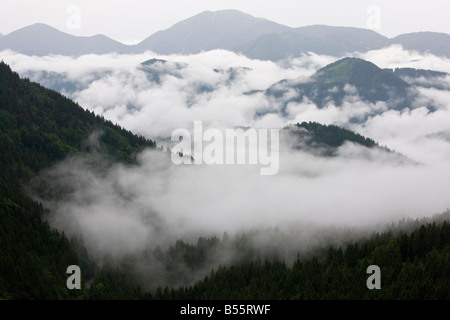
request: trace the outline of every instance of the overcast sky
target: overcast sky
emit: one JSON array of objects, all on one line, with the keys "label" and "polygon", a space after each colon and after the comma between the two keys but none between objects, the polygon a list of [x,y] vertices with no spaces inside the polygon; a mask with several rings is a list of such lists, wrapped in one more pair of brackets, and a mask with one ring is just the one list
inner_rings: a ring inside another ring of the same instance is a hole
[{"label": "overcast sky", "polygon": [[196,0],[192,1],[180,0],[94,0],[0,0],[0,33],[6,34],[28,25],[39,22],[48,24],[62,31],[73,34],[87,36],[98,34],[104,34],[116,40],[129,43],[138,42],[159,30],[165,29],[179,21],[206,10],[235,9],[293,27],[317,24],[360,27],[365,28],[369,26],[385,36],[391,37],[404,33],[420,31],[432,31],[450,33],[450,23],[447,16],[450,11],[450,2],[442,0],[414,1],[364,0],[307,0],[303,1],[293,0],[264,0],[254,1],[232,0]]}]

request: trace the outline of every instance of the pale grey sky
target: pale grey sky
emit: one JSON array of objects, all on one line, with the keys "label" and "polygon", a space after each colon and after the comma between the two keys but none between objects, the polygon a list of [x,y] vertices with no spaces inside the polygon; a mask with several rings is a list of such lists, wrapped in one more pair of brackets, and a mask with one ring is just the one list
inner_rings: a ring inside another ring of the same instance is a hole
[{"label": "pale grey sky", "polygon": [[443,0],[412,1],[372,0],[307,0],[303,1],[293,0],[260,0],[256,1],[234,0],[99,0],[0,0],[0,33],[6,34],[23,27],[38,22],[45,23],[67,33],[86,36],[97,34],[104,34],[116,40],[129,43],[140,41],[155,32],[169,27],[179,21],[206,10],[235,9],[293,27],[317,24],[360,27],[365,28],[370,26],[383,35],[391,37],[404,33],[420,31],[430,31],[450,33],[450,21],[448,17],[450,10],[450,2]]}]

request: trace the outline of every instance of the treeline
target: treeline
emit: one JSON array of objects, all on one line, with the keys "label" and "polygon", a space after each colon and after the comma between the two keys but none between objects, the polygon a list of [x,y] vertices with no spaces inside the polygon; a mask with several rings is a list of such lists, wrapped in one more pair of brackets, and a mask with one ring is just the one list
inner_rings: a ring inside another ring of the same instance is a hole
[{"label": "treeline", "polygon": [[79,293],[66,290],[66,270],[69,265],[80,263],[68,240],[65,236],[50,228],[48,224],[42,221],[42,217],[45,213],[43,207],[32,200],[13,184],[0,179],[0,299],[68,299],[73,298]]},{"label": "treeline", "polygon": [[430,70],[421,69],[409,68],[397,68],[393,69],[384,69],[391,72],[400,77],[421,78],[428,78],[445,77],[449,75],[449,73]]},{"label": "treeline", "polygon": [[0,159],[0,166],[2,175],[27,180],[39,170],[50,166],[70,154],[85,152],[96,146],[87,142],[90,134],[98,132],[98,147],[104,152],[113,156],[118,160],[130,163],[134,161],[132,155],[148,147],[152,148],[156,147],[156,143],[141,136],[137,136],[126,130],[83,108],[55,91],[47,89],[26,79],[20,79],[19,75],[11,70],[5,63],[0,62],[0,148],[2,152]]},{"label": "treeline", "polygon": [[[378,145],[374,140],[365,137],[352,131],[333,125],[325,125],[314,122],[304,122],[293,125],[297,128],[303,128],[307,131],[297,130],[290,130],[291,134],[296,135],[301,140],[311,146],[336,148],[342,146],[346,141],[351,142],[370,148]],[[288,129],[292,127],[287,127]]]},{"label": "treeline", "polygon": [[[211,271],[210,275],[193,285],[175,288],[161,287],[154,291],[145,293],[127,273],[109,268],[102,269],[85,298],[110,299],[199,300],[239,300],[268,299],[272,300],[315,299],[393,299],[450,299],[450,225],[447,220],[442,223],[427,223],[411,233],[394,234],[391,230],[374,236],[370,240],[352,242],[344,246],[324,248],[308,259],[297,259],[292,266],[287,266],[285,262],[277,259],[255,260],[244,260],[243,262]],[[369,276],[366,269],[371,265],[378,265],[381,270],[381,289],[368,290],[366,283]],[[201,248],[196,249],[201,252]]]}]

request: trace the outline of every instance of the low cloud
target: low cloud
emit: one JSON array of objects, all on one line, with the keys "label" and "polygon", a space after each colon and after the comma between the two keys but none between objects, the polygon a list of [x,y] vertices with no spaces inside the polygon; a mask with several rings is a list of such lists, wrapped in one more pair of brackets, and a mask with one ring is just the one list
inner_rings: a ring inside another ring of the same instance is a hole
[{"label": "low cloud", "polygon": [[58,190],[65,190],[58,201],[43,201],[51,210],[50,223],[74,237],[81,234],[96,257],[106,254],[120,258],[131,252],[142,250],[148,247],[164,246],[179,239],[194,239],[200,236],[242,232],[248,230],[275,227],[285,229],[294,224],[306,224],[362,227],[395,221],[408,217],[418,218],[442,211],[448,206],[449,201],[445,192],[450,170],[446,165],[420,165],[404,162],[403,158],[380,149],[369,149],[349,143],[339,148],[336,157],[317,157],[308,152],[289,150],[285,145],[281,145],[280,172],[274,176],[261,176],[257,165],[173,165],[165,152],[151,150],[145,151],[139,157],[139,166],[115,165],[100,173],[82,159],[69,159],[44,173],[41,177],[46,179]]},{"label": "low cloud", "polygon": [[[224,50],[215,50],[194,55],[186,56],[179,55],[163,56],[149,52],[137,55],[87,55],[76,58],[60,56],[32,57],[8,51],[1,52],[2,57],[15,70],[34,81],[54,87],[83,106],[137,133],[152,138],[169,136],[174,129],[187,126],[196,120],[214,121],[218,119],[232,125],[252,125],[259,110],[280,107],[272,104],[263,93],[245,94],[259,90],[264,90],[274,83],[284,79],[305,79],[319,68],[333,61],[333,57],[326,57],[310,54],[282,64],[267,61],[255,60]],[[168,63],[156,63],[148,67],[139,65],[143,62],[155,58],[166,61]]]},{"label": "low cloud", "polygon": [[450,73],[450,59],[436,56],[430,53],[422,53],[415,51],[406,50],[400,45],[393,45],[389,47],[377,50],[372,50],[365,53],[355,54],[360,58],[371,62],[382,68],[387,68],[391,69],[400,68],[413,68],[446,72]]}]

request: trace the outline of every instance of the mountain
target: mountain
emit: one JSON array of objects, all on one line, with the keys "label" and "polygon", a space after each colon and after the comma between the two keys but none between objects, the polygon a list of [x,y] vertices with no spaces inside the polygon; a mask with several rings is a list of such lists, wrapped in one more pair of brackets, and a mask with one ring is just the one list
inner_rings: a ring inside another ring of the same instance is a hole
[{"label": "mountain", "polygon": [[[380,146],[377,142],[372,139],[368,138],[348,129],[343,128],[336,125],[326,125],[315,122],[303,122],[289,125],[280,130],[280,136],[291,150],[305,152],[320,157],[330,157],[343,156],[340,147],[347,143],[351,143],[359,147],[364,147],[359,150],[365,152],[372,149],[384,154],[384,156],[396,162],[406,164],[418,164],[411,159],[384,146]],[[352,157],[356,156],[352,153]]]},{"label": "mountain", "polygon": [[336,148],[341,146],[346,142],[351,142],[370,148],[378,146],[378,144],[373,140],[365,137],[350,130],[339,127],[335,125],[325,125],[315,122],[304,122],[291,125],[285,128],[291,134],[295,135],[300,140],[304,141],[307,136],[309,146],[314,146],[330,148]]},{"label": "mountain", "polygon": [[388,73],[378,67],[373,63],[357,58],[343,58],[318,70],[313,77],[313,81],[318,84],[328,87],[351,85],[356,87],[359,91],[363,90],[364,96],[369,97],[369,101],[374,101],[388,98],[384,89],[385,85],[391,89],[395,88],[399,90],[408,88],[407,83]]},{"label": "mountain", "polygon": [[138,67],[141,70],[145,72],[149,81],[159,84],[161,83],[161,78],[169,75],[177,78],[181,78],[182,76],[180,71],[188,65],[183,63],[169,61],[161,59],[152,58],[148,60],[141,63]]},{"label": "mountain", "polygon": [[[41,204],[31,199],[24,187],[38,172],[74,154],[87,156],[92,149],[107,156],[102,160],[132,163],[136,161],[133,155],[146,148],[155,148],[155,143],[142,137],[138,137],[101,117],[85,110],[75,103],[56,92],[43,87],[26,79],[22,79],[5,64],[1,61],[0,66],[0,156],[0,299],[73,299],[81,292],[67,290],[66,285],[67,276],[65,272],[68,265],[81,265],[83,270],[89,269],[77,253],[74,247],[65,236],[50,228],[45,219],[46,212]],[[93,139],[92,133],[97,133],[98,140]],[[44,184],[41,189],[47,189]]]},{"label": "mountain", "polygon": [[160,54],[170,54],[174,53],[187,54],[191,54],[216,49],[225,49],[230,50],[257,37],[270,33],[288,31],[290,28],[262,18],[256,18],[248,14],[235,10],[224,10],[214,12],[206,11],[178,23],[166,30],[160,31],[147,38],[132,48],[132,52],[142,52],[146,50],[151,50]]},{"label": "mountain", "polygon": [[355,28],[324,26],[320,25],[300,28],[292,28],[234,10],[215,11],[206,11],[178,23],[166,30],[157,32],[132,48],[131,52],[142,52],[148,49],[161,54],[191,54],[216,49],[226,49],[241,53],[251,58],[271,60],[275,61],[306,52],[313,51],[319,54],[328,54],[338,56],[357,51],[365,51],[373,49],[378,49],[389,44],[389,39],[378,34],[371,30]]},{"label": "mountain", "polygon": [[439,56],[450,57],[450,34],[431,32],[418,32],[414,33],[411,33],[400,35],[390,40],[392,44],[398,44],[402,45],[404,49],[411,50],[415,50],[424,53],[430,53]]},{"label": "mountain", "polygon": [[396,76],[391,71],[383,70],[372,63],[358,58],[351,58],[347,57],[339,60],[320,69],[308,81],[288,80],[283,80],[271,86],[265,93],[278,98],[283,98],[284,94],[290,91],[294,90],[298,93],[295,97],[288,100],[300,102],[306,97],[320,107],[324,107],[330,102],[334,102],[338,106],[342,104],[347,96],[359,96],[359,98],[367,102],[375,103],[379,101],[389,102],[389,107],[395,109],[401,109],[408,106],[410,85]]},{"label": "mountain", "polygon": [[267,34],[260,37],[233,50],[243,54],[251,58],[276,61],[299,55],[303,53],[312,52],[319,54],[331,55],[340,57],[353,52],[365,52],[369,50],[379,49],[389,44],[389,39],[371,30],[347,27],[335,27],[320,25],[292,29],[288,32]]},{"label": "mountain", "polygon": [[[290,142],[290,148],[294,150],[300,150],[309,152],[317,156],[326,156],[324,157],[336,156],[339,147],[341,147],[344,143],[349,142],[368,148],[382,148],[373,140],[365,137],[350,130],[334,125],[325,125],[315,122],[303,122],[285,127],[280,133],[285,140]],[[392,152],[387,149],[383,148],[384,151]]]},{"label": "mountain", "polygon": [[0,62],[0,111],[2,116],[0,120],[0,127],[3,137],[1,141],[2,153],[0,159],[1,168],[0,173],[19,178],[24,181],[32,177],[35,172],[53,164],[69,154],[75,154],[91,148],[85,143],[93,132],[99,132],[98,148],[109,154],[120,161],[133,162],[131,154],[139,151],[146,147],[155,148],[155,143],[142,137],[138,137],[120,127],[89,111],[82,108],[71,100],[52,90],[43,87],[26,79],[21,79],[5,63]]},{"label": "mountain", "polygon": [[360,28],[319,25],[312,26],[296,28],[296,33],[312,38],[319,38],[325,47],[316,49],[321,51],[325,54],[339,53],[343,54],[356,51],[363,52],[370,50],[382,48],[388,44],[388,39],[372,30]]},{"label": "mountain", "polygon": [[9,49],[25,54],[42,56],[52,54],[56,54],[74,56],[78,56],[84,54],[102,54],[112,52],[124,52],[126,46],[103,35],[97,35],[89,37],[80,37],[71,35],[60,31],[54,28],[44,24],[37,23],[20,29],[13,32],[0,38],[0,50]]},{"label": "mountain", "polygon": [[[172,290],[160,290],[155,296],[145,295],[145,299],[172,300],[181,300],[187,298],[194,300],[320,300],[412,300],[450,300],[450,266],[449,262],[450,234],[449,212],[442,215],[444,222],[427,222],[409,231],[386,230],[380,234],[373,232],[369,238],[349,241],[341,246],[331,245],[304,258],[300,256],[294,263],[287,265],[282,259],[273,259],[250,261],[231,266],[222,266],[194,285]],[[367,280],[366,267],[370,261],[383,261],[382,274],[387,276],[383,278],[380,290],[369,290],[361,284],[365,285]],[[111,292],[116,287],[110,279],[109,290],[104,291]],[[289,318],[290,311],[280,318]],[[335,190],[339,194],[339,184]]]},{"label": "mountain", "polygon": [[319,54],[325,54],[340,57],[356,52],[365,52],[382,48],[394,44],[401,44],[405,49],[431,53],[441,56],[450,56],[450,35],[441,33],[427,32],[405,34],[391,39],[383,36],[372,30],[360,28],[317,25],[295,28],[288,27],[265,19],[259,18],[234,10],[213,11],[206,11],[178,23],[168,29],[155,33],[137,45],[133,46],[130,50],[135,53],[150,50],[162,54],[191,54],[216,49],[225,49],[240,53],[252,58],[276,61],[310,51]]},{"label": "mountain", "polygon": [[113,52],[126,53],[140,53],[150,50],[159,54],[192,54],[215,49],[226,49],[257,59],[277,61],[309,52],[340,57],[346,56],[352,53],[378,49],[394,44],[402,45],[405,49],[431,53],[440,56],[450,57],[450,35],[442,33],[428,32],[409,33],[389,39],[371,30],[360,28],[318,25],[293,28],[235,10],[224,10],[220,11],[205,11],[177,23],[168,29],[159,31],[151,35],[136,45],[126,45],[102,35],[87,37],[78,37],[63,32],[44,24],[34,24],[0,37],[0,50],[9,49],[25,54],[41,56],[51,54],[78,56],[84,54],[100,54]]}]

